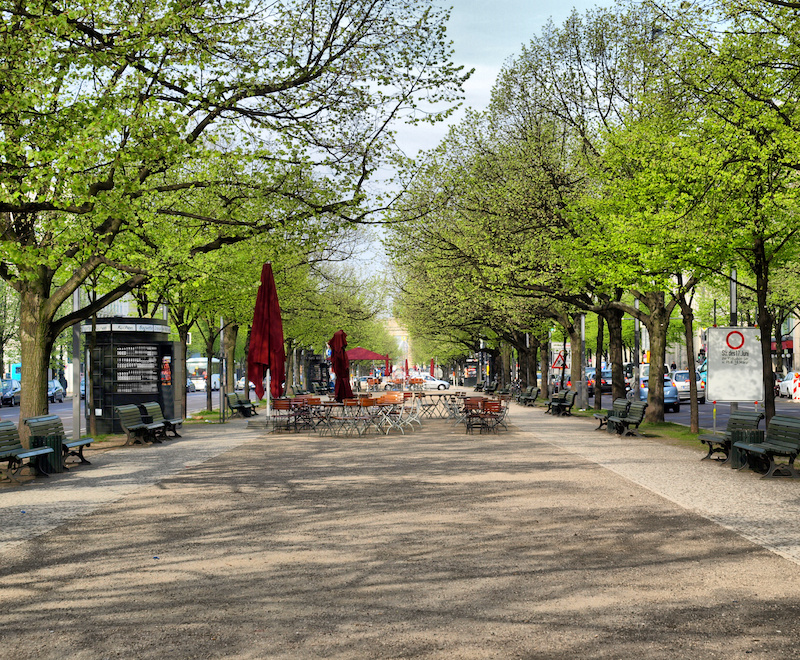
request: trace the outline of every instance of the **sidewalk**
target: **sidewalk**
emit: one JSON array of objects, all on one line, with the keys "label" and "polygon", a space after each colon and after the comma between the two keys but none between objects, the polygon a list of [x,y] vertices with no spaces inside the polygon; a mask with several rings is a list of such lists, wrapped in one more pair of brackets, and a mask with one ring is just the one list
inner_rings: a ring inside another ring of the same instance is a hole
[{"label": "sidewalk", "polygon": [[339,438],[247,431],[246,420],[187,428],[183,438],[160,446],[115,449],[90,458],[94,464],[19,488],[0,490],[0,643],[7,657],[22,658],[655,658],[793,658],[800,652],[800,579],[797,575],[800,483],[764,480],[699,459],[702,453],[637,439],[619,439],[597,431],[589,419],[551,418],[539,410],[513,407],[510,433],[469,436],[445,422],[428,421],[422,429],[406,436]]}]

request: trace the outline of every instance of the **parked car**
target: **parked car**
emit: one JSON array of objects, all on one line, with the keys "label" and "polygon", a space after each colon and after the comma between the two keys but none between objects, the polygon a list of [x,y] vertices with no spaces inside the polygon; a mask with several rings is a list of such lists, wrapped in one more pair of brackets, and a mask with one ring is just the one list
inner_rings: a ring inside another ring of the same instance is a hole
[{"label": "parked car", "polygon": [[80,397],[81,399],[85,399],[85,379],[82,378],[80,382]]},{"label": "parked car", "polygon": [[[236,382],[235,389],[238,390],[244,390],[245,382],[245,376],[239,378]],[[255,386],[252,381],[248,381],[248,386],[249,390],[253,390]],[[266,387],[266,378],[263,383],[264,387]]]},{"label": "parked car", "polygon": [[[690,395],[690,375],[688,370],[677,370],[670,373],[670,377],[677,389],[681,401],[689,401]],[[696,374],[697,399],[699,404],[705,404],[706,400],[705,391],[705,384],[699,374]]]},{"label": "parked car", "polygon": [[779,396],[792,398],[792,390],[794,378],[797,372],[791,371],[786,374],[786,376],[779,383]]},{"label": "parked car", "polygon": [[55,379],[48,381],[48,400],[52,403],[59,402],[63,402],[65,393],[63,388],[59,381]]},{"label": "parked car", "polygon": [[196,387],[193,381],[189,378],[187,378],[187,382],[186,389],[187,392],[194,392],[196,391]]},{"label": "parked car", "polygon": [[13,379],[4,379],[2,382],[2,389],[0,392],[0,404],[12,406],[19,405],[21,396],[21,384],[19,380]]},{"label": "parked car", "polygon": [[422,375],[424,389],[433,389],[444,390],[449,389],[450,383],[433,377],[429,375]]},{"label": "parked car", "polygon": [[[677,413],[680,412],[680,401],[677,389],[669,376],[664,376],[664,411],[671,410]],[[639,396],[640,400],[647,401],[649,391],[647,379],[641,377],[640,381]],[[632,400],[635,396],[634,390],[628,392],[627,397]]]}]

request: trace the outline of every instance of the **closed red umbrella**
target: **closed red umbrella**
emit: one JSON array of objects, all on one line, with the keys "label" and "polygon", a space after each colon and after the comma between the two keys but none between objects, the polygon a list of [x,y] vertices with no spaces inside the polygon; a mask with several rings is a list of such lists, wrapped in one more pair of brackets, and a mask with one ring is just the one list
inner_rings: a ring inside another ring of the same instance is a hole
[{"label": "closed red umbrella", "polygon": [[391,374],[389,360],[389,356],[387,353],[385,360],[385,366],[384,375],[388,378]]},{"label": "closed red umbrella", "polygon": [[340,329],[334,333],[333,338],[328,342],[331,349],[331,360],[333,372],[336,374],[336,380],[334,392],[335,399],[340,402],[344,399],[353,397],[352,389],[350,385],[349,360],[346,353],[346,333]]},{"label": "closed red umbrella", "polygon": [[405,379],[408,380],[409,374],[408,360],[406,358],[405,363]]},{"label": "closed red umbrella", "polygon": [[281,396],[285,379],[285,353],[281,314],[273,273],[270,262],[262,266],[261,282],[256,299],[247,360],[247,370],[248,378],[253,384],[257,396],[261,399],[265,394],[263,382],[265,376],[269,371],[270,379],[270,393],[274,399]]},{"label": "closed red umbrella", "polygon": [[430,366],[430,376],[434,377],[434,359],[431,359]]}]

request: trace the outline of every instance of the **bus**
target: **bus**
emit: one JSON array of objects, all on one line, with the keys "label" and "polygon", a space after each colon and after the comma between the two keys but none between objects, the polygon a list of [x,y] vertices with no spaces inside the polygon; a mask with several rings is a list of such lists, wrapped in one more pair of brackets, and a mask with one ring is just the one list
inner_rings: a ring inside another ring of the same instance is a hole
[{"label": "bus", "polygon": [[[206,357],[194,357],[186,359],[186,365],[187,379],[192,382],[198,391],[206,391],[208,361]],[[216,391],[220,389],[220,362],[218,358],[212,358],[212,363],[211,386],[212,391]]]}]

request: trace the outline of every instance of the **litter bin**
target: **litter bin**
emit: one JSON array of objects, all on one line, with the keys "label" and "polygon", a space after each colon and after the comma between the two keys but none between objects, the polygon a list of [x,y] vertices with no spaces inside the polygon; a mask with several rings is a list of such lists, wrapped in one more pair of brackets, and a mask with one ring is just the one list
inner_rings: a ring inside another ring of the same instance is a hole
[{"label": "litter bin", "polygon": [[67,470],[64,462],[63,449],[63,439],[61,435],[54,434],[46,436],[31,436],[31,447],[51,447],[54,452],[38,457],[39,464],[42,471],[49,473],[60,473]]},{"label": "litter bin", "polygon": [[735,443],[740,442],[751,444],[763,443],[765,434],[764,430],[754,429],[740,429],[732,431],[731,436],[730,465],[732,469],[740,469],[746,464],[747,460],[745,451],[735,447]]}]

